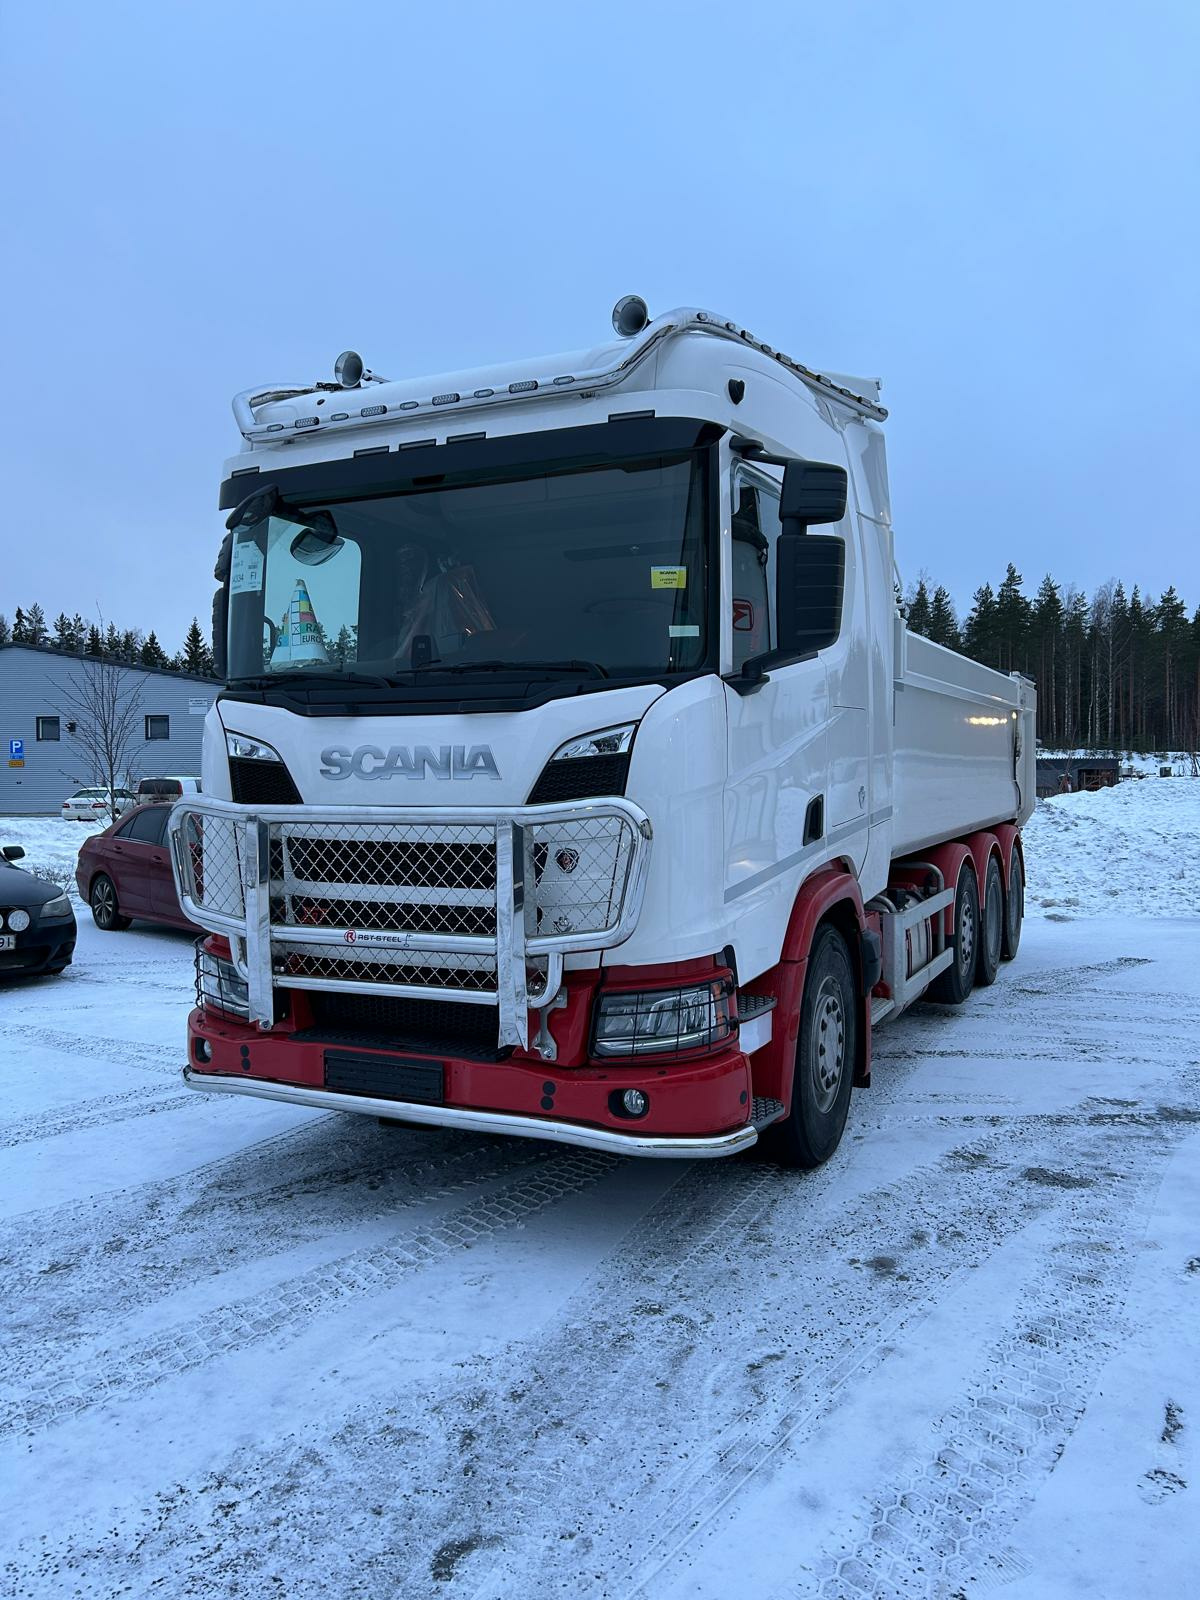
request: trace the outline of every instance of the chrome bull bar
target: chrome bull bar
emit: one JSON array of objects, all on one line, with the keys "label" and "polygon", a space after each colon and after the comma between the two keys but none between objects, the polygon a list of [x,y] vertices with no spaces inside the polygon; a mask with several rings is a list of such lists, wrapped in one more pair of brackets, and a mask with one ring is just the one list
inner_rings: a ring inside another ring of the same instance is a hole
[{"label": "chrome bull bar", "polygon": [[[263,1029],[273,1025],[278,987],[496,1005],[499,1046],[529,1046],[528,1012],[550,1006],[560,991],[565,954],[619,946],[635,928],[644,896],[652,830],[644,811],[624,798],[514,808],[248,806],[193,796],[173,806],[168,829],[177,892],[188,919],[229,939],[234,961],[248,986],[250,1019]],[[544,973],[540,987],[530,987],[528,968]]]}]

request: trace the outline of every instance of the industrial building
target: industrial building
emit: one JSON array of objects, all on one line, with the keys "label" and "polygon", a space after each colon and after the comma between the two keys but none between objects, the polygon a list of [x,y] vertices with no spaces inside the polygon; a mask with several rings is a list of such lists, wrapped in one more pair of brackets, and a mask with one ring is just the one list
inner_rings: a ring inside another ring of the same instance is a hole
[{"label": "industrial building", "polygon": [[[87,676],[106,669],[92,658],[65,654],[45,646],[5,645],[0,651],[0,815],[57,815],[64,799],[75,791],[102,782],[79,735],[80,714],[76,701]],[[202,722],[220,687],[210,679],[120,663],[121,683],[121,701],[135,712],[121,779],[131,787],[145,777],[200,774]]]}]

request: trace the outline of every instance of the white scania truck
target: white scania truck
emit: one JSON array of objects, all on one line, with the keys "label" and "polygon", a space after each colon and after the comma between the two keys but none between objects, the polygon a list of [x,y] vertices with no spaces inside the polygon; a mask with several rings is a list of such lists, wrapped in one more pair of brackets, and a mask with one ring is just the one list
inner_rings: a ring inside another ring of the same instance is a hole
[{"label": "white scania truck", "polygon": [[179,802],[169,824],[181,902],[203,929],[184,1078],[192,1087],[646,1156],[721,1157],[764,1140],[782,1162],[813,1167],[833,1153],[845,1125],[852,1086],[869,1083],[872,1029],[922,996],[955,1005],[1017,951],[1023,907],[1022,826],[1035,798],[1033,688],[908,633],[898,606],[879,384],[811,370],[721,316],[687,308],[652,319],[632,296],[614,310],[615,339],[594,349],[412,380],[385,381],[347,351],[330,382],[263,386],[234,400],[244,448],[227,465],[220,494],[229,529],[218,565],[214,636],[226,685],[206,720],[202,794]]}]

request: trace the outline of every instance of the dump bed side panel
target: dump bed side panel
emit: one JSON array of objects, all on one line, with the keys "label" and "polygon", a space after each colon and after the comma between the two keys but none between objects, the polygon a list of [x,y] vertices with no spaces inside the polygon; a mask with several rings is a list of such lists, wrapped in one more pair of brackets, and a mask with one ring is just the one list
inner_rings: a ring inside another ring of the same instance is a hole
[{"label": "dump bed side panel", "polygon": [[929,845],[1002,822],[1016,820],[1023,809],[1017,781],[1016,748],[1022,724],[1019,682],[914,634],[906,632],[904,658],[896,683],[893,812],[893,849],[896,856],[911,854]]}]

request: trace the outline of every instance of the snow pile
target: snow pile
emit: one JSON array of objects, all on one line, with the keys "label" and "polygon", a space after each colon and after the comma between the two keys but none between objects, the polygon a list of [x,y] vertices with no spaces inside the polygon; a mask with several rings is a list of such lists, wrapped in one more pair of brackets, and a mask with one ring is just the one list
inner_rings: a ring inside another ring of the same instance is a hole
[{"label": "snow pile", "polygon": [[1100,915],[1146,917],[1181,916],[1200,914],[1200,781],[1185,779],[1129,780],[1109,789],[1056,796],[1040,801],[1024,832],[1027,875],[1026,907],[1028,914],[1065,918]]},{"label": "snow pile", "polygon": [[27,856],[15,865],[67,888],[78,899],[74,875],[79,850],[85,839],[103,830],[100,822],[78,822],[46,817],[0,817],[0,845],[18,845],[24,847]]}]

